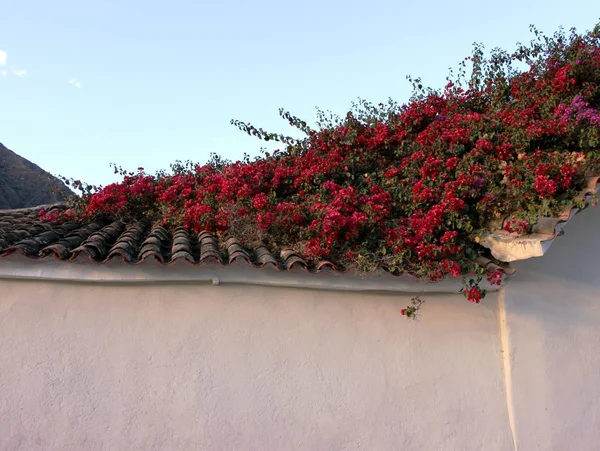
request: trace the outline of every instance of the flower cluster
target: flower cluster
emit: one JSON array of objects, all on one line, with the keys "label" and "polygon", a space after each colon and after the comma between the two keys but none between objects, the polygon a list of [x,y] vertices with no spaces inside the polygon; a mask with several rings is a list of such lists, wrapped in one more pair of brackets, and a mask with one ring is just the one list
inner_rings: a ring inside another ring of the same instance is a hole
[{"label": "flower cluster", "polygon": [[556,116],[561,118],[562,120],[567,121],[573,118],[577,123],[585,121],[592,125],[600,126],[600,114],[596,109],[589,107],[589,103],[584,100],[582,96],[576,95],[568,106],[563,105],[559,105],[556,111]]},{"label": "flower cluster", "polygon": [[[282,151],[232,163],[214,157],[208,164],[175,164],[172,172],[148,176],[141,167],[135,172],[120,171],[124,181],[101,188],[85,187],[83,196],[74,200],[71,213],[83,219],[147,217],[168,226],[184,226],[197,233],[204,230],[235,235],[247,241],[259,239],[274,247],[291,246],[309,259],[326,258],[353,265],[366,272],[382,268],[393,273],[405,272],[430,280],[462,276],[477,268],[474,262],[484,251],[476,238],[492,221],[510,216],[518,219],[505,225],[509,232],[525,233],[538,217],[550,215],[575,201],[585,182],[585,172],[600,168],[600,27],[589,33],[544,37],[535,31],[538,40],[511,53],[495,50],[487,59],[477,46],[472,57],[463,62],[458,77],[440,90],[426,90],[414,79],[415,93],[407,105],[358,103],[345,117],[332,119],[320,112],[316,129],[284,111],[281,116],[307,135],[300,140],[270,133],[243,122],[233,121],[242,131],[264,140],[281,142]],[[486,293],[476,285],[469,284],[464,291],[469,301],[478,303]],[[511,67],[516,62],[527,64],[528,69],[519,73]],[[467,63],[474,66],[470,78],[465,77]],[[498,283],[502,276],[494,272],[489,282]]]}]

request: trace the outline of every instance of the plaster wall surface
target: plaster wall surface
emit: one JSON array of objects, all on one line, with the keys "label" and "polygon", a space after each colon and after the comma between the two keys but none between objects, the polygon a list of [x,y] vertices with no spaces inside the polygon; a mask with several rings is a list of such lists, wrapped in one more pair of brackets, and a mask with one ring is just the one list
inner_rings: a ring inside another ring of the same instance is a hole
[{"label": "plaster wall surface", "polygon": [[565,236],[557,238],[544,257],[515,264],[517,271],[504,290],[506,310],[506,332],[509,339],[508,354],[511,358],[509,378],[512,382],[515,435],[519,450],[562,450],[592,451],[600,449],[600,273],[598,262],[600,251],[600,208],[591,208],[572,218],[565,230]]},{"label": "plaster wall surface", "polygon": [[[24,280],[0,280],[0,450],[435,450],[472,450],[501,451],[514,449],[508,413],[496,294],[492,294],[477,308],[458,295],[427,294],[421,322],[408,321],[398,313],[412,295],[329,291],[237,285],[212,285],[193,283],[159,283],[101,284]],[[596,415],[599,366],[596,355],[591,355],[591,318],[579,318],[582,329],[572,330],[573,311],[546,332],[533,310],[520,324],[510,317],[517,339],[528,343],[532,335],[541,339],[516,355],[515,377],[533,391],[527,396],[519,391],[518,403],[542,403],[557,395],[567,403],[566,412],[577,414],[576,429],[586,417],[580,410]],[[555,344],[567,358],[584,363],[577,371],[555,357],[542,368],[520,363],[530,355],[552,357],[543,347]],[[547,433],[562,415],[552,410],[534,433]],[[570,340],[585,347],[586,351],[559,346],[559,336],[568,327]],[[566,387],[574,371],[576,384],[590,383],[596,392]],[[552,373],[552,382],[526,381],[531,371],[542,376]],[[567,398],[577,392],[582,405]],[[590,429],[598,417],[589,418],[584,422]],[[538,325],[529,333],[524,328],[528,325]],[[526,428],[528,418],[518,417]]]}]

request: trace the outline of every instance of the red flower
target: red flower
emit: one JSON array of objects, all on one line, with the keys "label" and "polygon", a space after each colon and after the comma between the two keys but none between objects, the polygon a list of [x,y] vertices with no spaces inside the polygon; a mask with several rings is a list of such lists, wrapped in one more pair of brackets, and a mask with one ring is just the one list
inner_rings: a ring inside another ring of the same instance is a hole
[{"label": "red flower", "polygon": [[267,195],[263,193],[258,193],[253,199],[252,204],[255,209],[263,209],[268,203],[268,199]]},{"label": "red flower", "polygon": [[556,182],[545,175],[539,175],[535,178],[534,187],[535,191],[543,198],[551,198],[555,194],[558,189],[558,186]]},{"label": "red flower", "polygon": [[440,240],[441,243],[446,243],[452,240],[458,236],[458,232],[454,230],[450,231],[448,231],[444,233]]},{"label": "red flower", "polygon": [[465,289],[465,293],[468,301],[472,303],[480,303],[484,296],[484,292],[477,286],[474,286],[469,288]]},{"label": "red flower", "polygon": [[446,167],[448,170],[452,170],[455,169],[460,161],[460,158],[456,157],[450,157],[446,162]]}]

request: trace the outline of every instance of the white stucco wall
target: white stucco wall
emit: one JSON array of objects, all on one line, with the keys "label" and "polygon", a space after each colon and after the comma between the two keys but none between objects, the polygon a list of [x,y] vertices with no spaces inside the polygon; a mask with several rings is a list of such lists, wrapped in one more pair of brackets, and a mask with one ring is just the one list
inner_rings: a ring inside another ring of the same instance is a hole
[{"label": "white stucco wall", "polygon": [[[517,271],[500,294],[491,293],[479,307],[469,304],[460,295],[424,294],[426,301],[421,322],[410,322],[398,314],[412,294],[340,291],[414,286],[384,279],[362,280],[324,275],[312,276],[254,270],[236,273],[223,269],[201,269],[204,282],[198,281],[198,267],[175,271],[160,267],[111,265],[105,267],[17,260],[0,262],[0,450],[487,450],[558,450],[592,451],[600,449],[600,275],[595,257],[600,254],[600,209],[589,209],[574,218],[544,257],[515,264]],[[436,284],[427,290],[451,290],[453,284]],[[75,282],[83,272],[96,282]],[[46,281],[17,279],[28,274]],[[285,283],[288,288],[253,284]],[[166,280],[176,273],[181,281]],[[293,288],[308,284],[314,289]],[[319,286],[336,287],[333,292]]]},{"label": "white stucco wall", "polygon": [[511,360],[509,377],[512,381],[515,433],[520,450],[563,450],[594,451],[600,449],[600,272],[598,262],[600,254],[600,208],[591,208],[574,217],[565,229],[565,236],[557,238],[544,257],[515,264],[517,272],[511,279],[504,292],[507,313],[506,322]]},{"label": "white stucco wall", "polygon": [[175,284],[76,284],[69,282],[0,280],[0,450],[417,450],[513,450],[505,390],[497,303],[494,293],[480,306],[469,305],[461,296],[427,295],[421,322],[408,321],[398,313],[411,295],[310,290],[239,285]]}]

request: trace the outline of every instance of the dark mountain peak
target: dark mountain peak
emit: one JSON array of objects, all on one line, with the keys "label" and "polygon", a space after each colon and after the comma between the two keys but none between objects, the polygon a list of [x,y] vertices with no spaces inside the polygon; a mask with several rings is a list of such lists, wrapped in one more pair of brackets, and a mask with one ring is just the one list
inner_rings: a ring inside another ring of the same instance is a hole
[{"label": "dark mountain peak", "polygon": [[20,156],[0,143],[0,209],[6,209],[30,207],[64,201],[72,192],[58,179],[35,164]]}]

